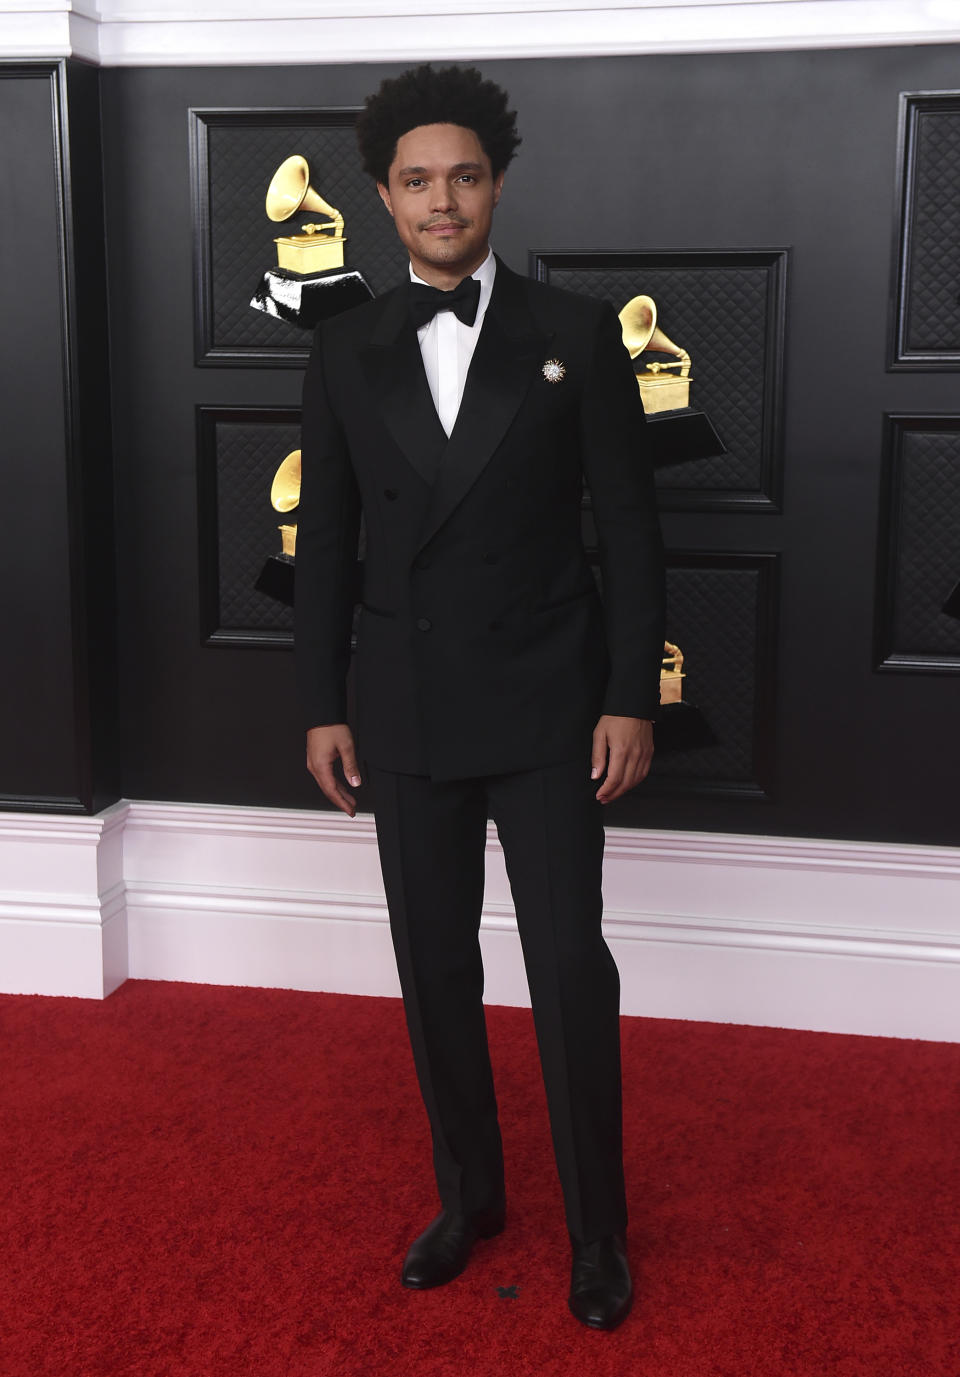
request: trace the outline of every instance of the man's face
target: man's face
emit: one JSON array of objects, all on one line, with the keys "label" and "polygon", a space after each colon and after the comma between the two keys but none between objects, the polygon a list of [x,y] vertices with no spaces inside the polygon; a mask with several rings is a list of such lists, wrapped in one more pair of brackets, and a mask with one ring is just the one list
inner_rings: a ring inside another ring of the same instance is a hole
[{"label": "man's face", "polygon": [[394,220],[398,235],[408,250],[415,273],[434,285],[448,288],[473,271],[486,257],[493,212],[502,190],[503,172],[493,178],[490,161],[474,131],[451,123],[419,126],[400,137],[388,175],[388,186],[378,183],[378,191]]}]

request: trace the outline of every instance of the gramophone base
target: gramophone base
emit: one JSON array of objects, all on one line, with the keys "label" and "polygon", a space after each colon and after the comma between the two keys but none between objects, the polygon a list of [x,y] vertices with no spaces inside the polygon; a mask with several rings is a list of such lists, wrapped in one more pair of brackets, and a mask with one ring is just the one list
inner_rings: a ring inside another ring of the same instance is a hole
[{"label": "gramophone base", "polygon": [[294,557],[280,554],[268,557],[255,584],[255,589],[291,607],[294,603],[294,579],[295,561]]},{"label": "gramophone base", "polygon": [[322,320],[328,319],[352,307],[370,300],[374,295],[361,273],[353,270],[332,269],[319,274],[303,275],[282,268],[271,268],[265,272],[250,303],[252,308],[306,329],[312,329]]},{"label": "gramophone base", "polygon": [[647,425],[652,447],[652,460],[655,470],[690,461],[723,455],[728,451],[705,413],[691,407],[650,414],[647,418]]},{"label": "gramophone base", "polygon": [[719,740],[697,705],[684,701],[661,705],[655,721],[655,742],[656,752],[661,755],[667,752],[695,749],[717,745]]},{"label": "gramophone base", "polygon": [[960,619],[960,583],[959,581],[944,603],[941,610],[945,614]]}]

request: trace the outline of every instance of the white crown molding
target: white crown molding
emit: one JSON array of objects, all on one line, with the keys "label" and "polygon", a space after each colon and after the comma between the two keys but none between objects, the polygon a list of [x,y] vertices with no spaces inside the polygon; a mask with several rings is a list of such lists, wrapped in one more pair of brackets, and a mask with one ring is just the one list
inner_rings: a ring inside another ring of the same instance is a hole
[{"label": "white crown molding", "polygon": [[45,0],[0,0],[0,58],[55,58],[71,56],[99,64],[101,60],[100,35],[100,19],[95,0]]},{"label": "white crown molding", "polygon": [[960,8],[955,0],[708,0],[608,0],[601,6],[571,6],[557,0],[422,0],[416,9],[406,0],[280,0],[268,6],[263,0],[197,0],[196,5],[160,4],[153,0],[31,0],[0,0],[0,53],[7,57],[75,56],[111,66],[284,64],[481,59],[902,45],[960,41]]},{"label": "white crown molding", "polygon": [[[304,21],[312,20],[387,18],[426,19],[437,17],[500,16],[506,14],[548,13],[585,13],[585,7],[560,0],[423,0],[418,4],[405,0],[278,0],[267,9],[262,0],[203,0],[202,13],[185,3],[158,4],[155,0],[103,0],[97,11],[103,22],[192,22],[198,19],[237,20],[271,19]],[[591,8],[591,12],[655,10],[659,9],[704,8],[704,0],[606,0]],[[792,0],[708,0],[707,8],[715,5],[760,4],[781,5]],[[42,2],[36,8],[43,9],[51,7]],[[801,4],[818,0],[799,0]]]}]

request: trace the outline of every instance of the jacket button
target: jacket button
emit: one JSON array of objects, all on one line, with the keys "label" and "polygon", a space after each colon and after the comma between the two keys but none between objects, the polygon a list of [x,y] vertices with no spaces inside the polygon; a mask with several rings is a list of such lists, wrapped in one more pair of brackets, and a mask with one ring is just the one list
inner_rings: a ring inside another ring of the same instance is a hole
[{"label": "jacket button", "polygon": [[517,480],[513,478],[507,478],[505,487],[508,492],[513,492],[517,490],[518,486]]},{"label": "jacket button", "polygon": [[483,561],[485,564],[492,565],[499,562],[500,556],[497,551],[488,551],[483,554]]},{"label": "jacket button", "polygon": [[429,568],[431,564],[430,556],[425,555],[419,555],[414,562],[414,568],[420,572]]},{"label": "jacket button", "polygon": [[384,489],[384,497],[388,500],[392,501],[397,499],[399,495],[398,490],[391,488]]},{"label": "jacket button", "polygon": [[498,620],[494,620],[489,623],[489,630],[495,632],[502,630],[503,623]]},{"label": "jacket button", "polygon": [[429,632],[432,628],[432,624],[430,620],[426,618],[419,618],[416,623],[417,629],[422,632]]}]

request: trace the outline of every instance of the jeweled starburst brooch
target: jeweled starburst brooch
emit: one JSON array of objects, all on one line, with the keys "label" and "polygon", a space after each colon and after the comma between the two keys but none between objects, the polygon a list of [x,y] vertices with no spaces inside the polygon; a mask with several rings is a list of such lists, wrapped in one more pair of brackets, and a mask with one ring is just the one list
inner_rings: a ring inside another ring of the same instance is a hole
[{"label": "jeweled starburst brooch", "polygon": [[566,372],[565,366],[559,359],[549,359],[543,364],[542,373],[545,380],[551,383],[559,383],[564,379]]}]

